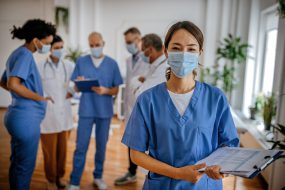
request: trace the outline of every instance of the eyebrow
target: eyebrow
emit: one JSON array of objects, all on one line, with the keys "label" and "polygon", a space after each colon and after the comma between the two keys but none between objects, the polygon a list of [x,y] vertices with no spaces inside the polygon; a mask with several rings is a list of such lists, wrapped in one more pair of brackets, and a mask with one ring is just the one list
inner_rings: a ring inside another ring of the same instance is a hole
[{"label": "eyebrow", "polygon": [[[196,44],[189,44],[186,46],[199,46]],[[179,43],[175,43],[175,42],[171,44],[181,46],[181,44]]]}]

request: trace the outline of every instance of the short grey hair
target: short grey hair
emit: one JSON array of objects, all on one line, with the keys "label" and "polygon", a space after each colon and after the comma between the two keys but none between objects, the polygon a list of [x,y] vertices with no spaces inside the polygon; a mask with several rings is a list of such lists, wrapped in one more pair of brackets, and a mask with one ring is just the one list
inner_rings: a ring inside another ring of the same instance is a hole
[{"label": "short grey hair", "polygon": [[156,34],[153,33],[145,35],[142,39],[142,46],[147,48],[148,47],[152,47],[158,51],[161,51],[163,47],[163,44],[161,38]]}]

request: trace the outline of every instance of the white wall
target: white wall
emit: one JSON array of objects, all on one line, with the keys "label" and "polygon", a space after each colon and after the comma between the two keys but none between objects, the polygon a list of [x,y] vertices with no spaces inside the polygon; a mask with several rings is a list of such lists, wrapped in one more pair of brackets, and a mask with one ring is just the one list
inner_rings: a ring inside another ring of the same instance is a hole
[{"label": "white wall", "polygon": [[[0,69],[1,77],[5,67],[6,61],[11,52],[19,46],[25,42],[16,39],[14,40],[11,39],[10,29],[14,26],[12,25],[20,26],[25,23],[26,20],[33,18],[38,18],[45,19],[49,21],[53,21],[54,15],[53,9],[54,7],[53,0],[0,0],[0,42],[1,40],[0,47]],[[9,93],[0,88],[0,107],[4,107],[8,106],[11,101]]]},{"label": "white wall", "polygon": [[[180,0],[176,1],[170,0],[88,0],[81,1],[75,0],[54,0],[55,5],[60,6],[68,7],[70,16],[69,33],[65,40],[67,45],[73,48],[80,47],[83,51],[88,52],[89,50],[87,38],[89,33],[93,31],[101,32],[106,42],[104,52],[118,61],[122,74],[125,75],[125,60],[128,55],[125,46],[123,32],[128,28],[132,26],[137,26],[144,34],[153,32],[158,34],[163,38],[171,24],[178,20],[191,20],[200,27],[204,34],[205,39],[204,52],[201,57],[201,63],[207,66],[213,65],[216,57],[215,53],[219,42],[230,33],[241,36],[243,41],[248,41],[248,30],[258,26],[255,21],[250,18],[259,14],[254,12],[256,3],[259,11],[271,5],[274,0]],[[6,60],[9,53],[15,46],[16,41],[10,41],[7,31],[15,22],[21,24],[27,19],[32,17],[49,18],[52,20],[53,10],[53,0],[44,1],[30,0],[13,0],[11,1],[7,0],[5,1],[0,1],[1,19],[1,36],[11,47],[1,52],[2,63]],[[248,69],[244,65],[239,68],[238,76],[240,80],[240,84],[237,89],[233,92],[232,104],[234,108],[242,109],[244,92],[243,86],[245,82],[244,76]],[[1,97],[1,103],[4,92],[0,91]],[[14,13],[19,11],[23,12],[19,15]],[[16,15],[18,19],[11,19]],[[5,95],[4,102],[8,100]],[[251,39],[250,43],[255,42]],[[4,22],[5,19],[10,21]],[[20,11],[18,7],[22,7]]]},{"label": "white wall", "polygon": [[102,33],[106,42],[105,53],[115,58],[118,62],[120,66],[122,74],[125,75],[125,60],[129,55],[126,50],[124,42],[123,32],[131,26],[135,26],[139,28],[143,34],[152,33],[156,33],[163,38],[166,33],[169,26],[177,20],[191,20],[199,26],[203,31],[205,27],[205,9],[206,1],[204,0],[199,1],[195,0],[180,0],[179,3],[177,1],[165,0],[146,0],[142,1],[136,0],[88,0],[84,1],[71,1],[70,4],[71,19],[70,30],[70,39],[74,48],[78,46],[85,51],[89,50],[87,39],[89,33],[95,30]]},{"label": "white wall", "polygon": [[[123,75],[125,75],[125,59],[129,55],[125,49],[123,33],[126,29],[132,26],[136,26],[141,30],[143,34],[150,33],[158,33],[163,39],[170,25],[179,20],[191,20],[200,27],[204,34],[205,39],[204,52],[201,58],[201,63],[207,66],[213,65],[216,57],[215,53],[219,42],[230,33],[241,36],[244,41],[247,41],[248,35],[251,0],[181,0],[177,1],[167,0],[146,0],[142,1],[136,0],[86,0],[84,1],[70,1],[70,14],[71,18],[70,29],[70,36],[71,44],[74,48],[78,46],[85,51],[89,49],[87,41],[87,36],[91,31],[96,30],[102,33],[106,42],[105,53],[115,58],[118,62]],[[242,108],[244,74],[245,66],[238,68],[239,72],[240,84],[233,94],[233,98],[232,105],[236,108]]]}]

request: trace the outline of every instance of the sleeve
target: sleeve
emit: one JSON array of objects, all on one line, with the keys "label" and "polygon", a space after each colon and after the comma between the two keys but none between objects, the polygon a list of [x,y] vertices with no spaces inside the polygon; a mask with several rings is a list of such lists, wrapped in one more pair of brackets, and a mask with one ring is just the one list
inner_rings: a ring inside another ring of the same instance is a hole
[{"label": "sleeve", "polygon": [[115,61],[114,68],[114,75],[113,82],[112,86],[115,87],[119,86],[119,85],[123,84],[123,80],[121,74],[117,63]]},{"label": "sleeve", "polygon": [[7,81],[7,75],[6,70],[5,70],[2,75],[1,77],[1,81]]},{"label": "sleeve", "polygon": [[144,119],[139,101],[138,100],[132,112],[122,139],[122,143],[129,147],[130,148],[138,151],[143,152],[147,151],[149,146],[149,132]]},{"label": "sleeve", "polygon": [[[72,94],[76,93],[75,92],[74,87],[74,82],[71,80],[69,80],[68,85],[68,89],[67,91]],[[68,72],[69,76],[73,73],[75,66],[76,65],[72,62],[67,62],[68,68]]]},{"label": "sleeve", "polygon": [[143,84],[136,90],[135,95],[137,97],[143,92],[165,81],[165,74],[164,74],[166,69],[165,66],[166,64],[164,63],[148,78],[147,77]]},{"label": "sleeve", "polygon": [[218,143],[219,147],[227,146],[230,147],[235,147],[239,146],[239,140],[236,127],[235,126],[231,113],[229,105],[225,96],[223,94],[219,101],[218,106],[217,115],[215,124],[218,128]]},{"label": "sleeve", "polygon": [[31,55],[27,54],[22,54],[17,58],[15,62],[12,66],[12,68],[10,64],[10,68],[9,77],[13,76],[21,78],[22,80],[26,80],[28,77],[30,72],[31,66],[31,65],[33,58]]},{"label": "sleeve", "polygon": [[42,62],[40,62],[37,64],[38,68],[38,70],[43,81],[44,77],[44,66],[46,61]]},{"label": "sleeve", "polygon": [[71,76],[70,80],[73,81],[75,81],[76,80],[79,75],[80,77],[80,65],[79,67],[80,63],[80,59],[79,58],[76,62],[75,68],[74,69],[71,75]]}]

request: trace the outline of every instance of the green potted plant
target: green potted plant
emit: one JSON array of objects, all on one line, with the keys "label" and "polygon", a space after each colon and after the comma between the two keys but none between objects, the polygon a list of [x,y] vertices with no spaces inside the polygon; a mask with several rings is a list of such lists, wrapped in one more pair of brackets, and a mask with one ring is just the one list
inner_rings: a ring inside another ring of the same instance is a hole
[{"label": "green potted plant", "polygon": [[275,93],[271,93],[271,95],[265,96],[264,97],[264,102],[262,106],[262,113],[265,129],[266,130],[270,130],[272,120],[276,114],[276,109],[277,107]]},{"label": "green potted plant", "polygon": [[262,109],[262,107],[264,103],[264,95],[262,94],[260,94],[256,96],[255,99],[254,106],[249,107],[250,115],[250,119],[255,120],[256,118],[256,114],[260,113]]},{"label": "green potted plant", "polygon": [[[241,42],[241,38],[239,37],[235,37],[230,34],[220,43],[220,45],[217,49],[217,58],[216,63],[214,67],[214,71],[213,76],[215,80],[214,83],[218,85],[218,81],[222,81],[222,88],[227,95],[230,102],[231,98],[233,89],[235,88],[238,82],[237,78],[235,77],[235,73],[237,65],[237,64],[241,64],[245,63],[247,56],[247,50],[250,46],[249,44]],[[224,62],[223,67],[222,65],[223,70],[221,72],[219,69],[221,66],[219,62],[221,61],[222,59]]]},{"label": "green potted plant", "polygon": [[278,4],[277,10],[281,19],[282,17],[284,20],[285,16],[285,0],[277,0]]},{"label": "green potted plant", "polygon": [[69,59],[75,63],[78,57],[79,57],[84,53],[79,49],[81,48],[71,49],[73,48],[68,48],[68,53],[65,57],[68,59]]}]

